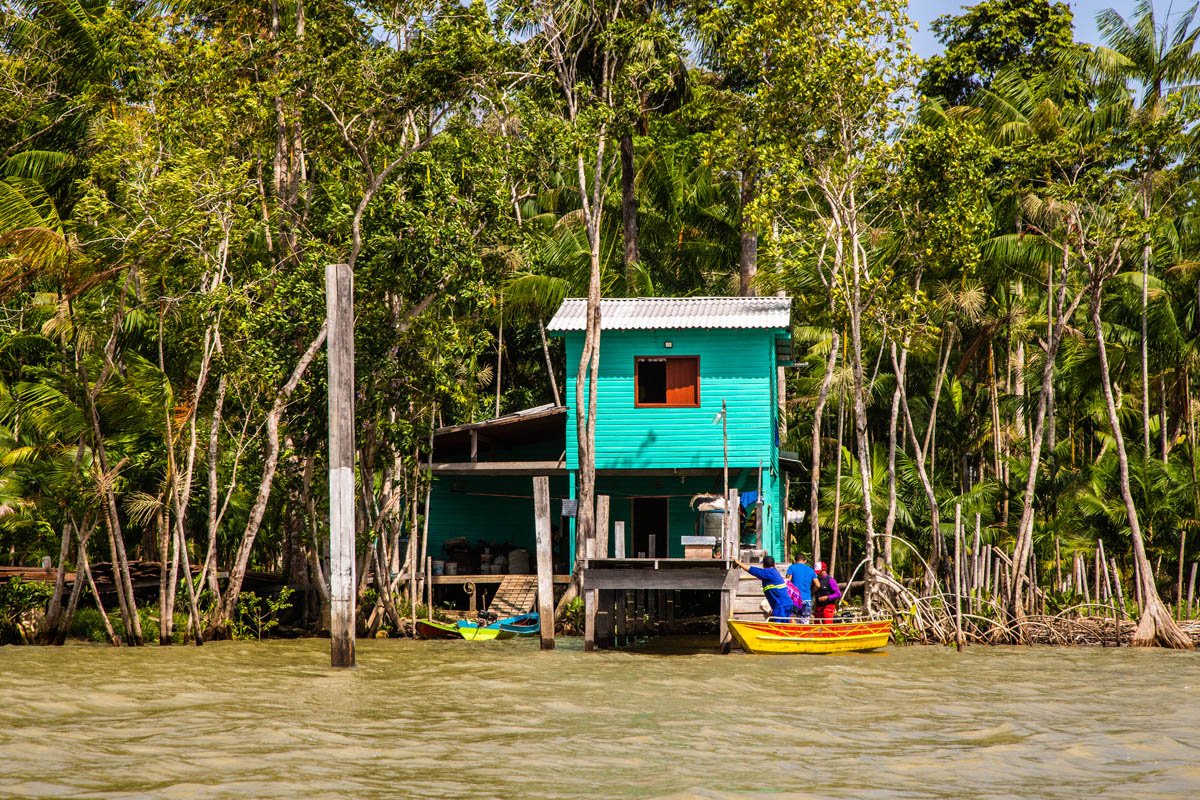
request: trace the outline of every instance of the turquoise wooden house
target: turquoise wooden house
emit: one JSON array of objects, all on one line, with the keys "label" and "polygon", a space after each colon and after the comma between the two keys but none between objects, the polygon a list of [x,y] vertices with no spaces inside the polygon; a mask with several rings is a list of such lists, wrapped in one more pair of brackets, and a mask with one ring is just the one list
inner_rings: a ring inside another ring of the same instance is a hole
[{"label": "turquoise wooden house", "polygon": [[[778,368],[791,362],[790,298],[709,297],[610,299],[601,301],[601,350],[596,421],[597,494],[610,496],[610,531],[624,523],[626,557],[683,557],[683,536],[707,535],[714,520],[695,509],[694,496],[722,493],[727,458],[730,487],[754,499],[744,508],[755,545],[781,559],[785,547],[786,493],[779,443]],[[535,550],[530,476],[549,475],[556,525],[555,572],[566,573],[572,567],[574,523],[569,511],[578,490],[575,377],[584,338],[586,301],[568,298],[546,328],[564,341],[566,364],[565,407],[546,406],[481,422],[441,428],[435,435],[429,547],[432,558],[474,562],[455,566],[457,572],[482,570],[477,542],[498,550]],[[615,536],[610,536],[609,558],[616,554]],[[471,556],[453,554],[473,547]]]}]

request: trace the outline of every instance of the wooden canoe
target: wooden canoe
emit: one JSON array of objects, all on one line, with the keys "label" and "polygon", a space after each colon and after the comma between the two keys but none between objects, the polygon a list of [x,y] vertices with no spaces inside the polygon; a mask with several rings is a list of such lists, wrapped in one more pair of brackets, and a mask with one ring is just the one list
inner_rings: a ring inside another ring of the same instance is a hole
[{"label": "wooden canoe", "polygon": [[732,635],[745,652],[757,654],[818,654],[879,649],[887,645],[891,627],[891,620],[860,620],[803,625],[794,623],[758,622],[730,619],[728,623]]},{"label": "wooden canoe", "polygon": [[416,628],[418,637],[425,639],[450,639],[475,641],[498,640],[512,638],[516,634],[498,629],[482,628],[462,628],[457,625],[418,619]]}]

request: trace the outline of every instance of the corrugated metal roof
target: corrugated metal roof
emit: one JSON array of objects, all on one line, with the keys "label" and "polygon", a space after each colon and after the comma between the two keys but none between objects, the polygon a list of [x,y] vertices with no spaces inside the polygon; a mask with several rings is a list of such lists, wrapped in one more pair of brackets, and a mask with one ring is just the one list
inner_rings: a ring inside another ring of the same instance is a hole
[{"label": "corrugated metal roof", "polygon": [[[786,297],[689,297],[683,298],[601,299],[601,330],[718,328],[731,329],[762,328],[785,329],[790,327],[791,299]],[[581,331],[586,329],[586,299],[570,298],[564,301],[546,328],[552,331]]]}]

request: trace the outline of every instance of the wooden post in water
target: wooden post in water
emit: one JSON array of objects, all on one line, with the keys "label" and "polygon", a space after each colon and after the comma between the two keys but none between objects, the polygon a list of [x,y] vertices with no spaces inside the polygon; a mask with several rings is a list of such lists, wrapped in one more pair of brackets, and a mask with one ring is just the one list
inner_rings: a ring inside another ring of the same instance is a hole
[{"label": "wooden post in water", "polygon": [[955,524],[954,533],[955,539],[954,570],[955,592],[955,622],[956,648],[961,651],[964,643],[962,628],[962,610],[961,597],[963,584],[962,555],[962,533],[961,504],[955,504]]},{"label": "wooden post in water", "polygon": [[[589,561],[594,558],[607,558],[608,542],[608,529],[610,498],[606,495],[600,495],[596,497],[597,508],[594,535],[587,541],[586,554]],[[584,647],[585,652],[594,650],[596,645],[597,631],[597,616],[600,612],[599,595],[598,590],[585,587],[584,592],[585,618]]]},{"label": "wooden post in water", "polygon": [[327,264],[325,268],[327,319],[330,541],[331,664],[335,667],[351,667],[355,665],[355,565],[354,408],[354,336],[353,277],[349,264]]},{"label": "wooden post in water", "polygon": [[426,557],[425,572],[426,595],[427,611],[427,619],[432,622],[433,595],[432,572],[432,557]]},{"label": "wooden post in water", "polygon": [[538,586],[538,609],[540,624],[540,641],[542,650],[555,649],[554,615],[554,602],[549,480],[546,476],[533,477],[533,489]]}]

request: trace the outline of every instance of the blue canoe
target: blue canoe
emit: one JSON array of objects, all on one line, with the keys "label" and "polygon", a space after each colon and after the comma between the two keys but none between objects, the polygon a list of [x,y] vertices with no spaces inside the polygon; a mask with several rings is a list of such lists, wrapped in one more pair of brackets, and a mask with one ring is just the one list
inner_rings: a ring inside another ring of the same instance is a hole
[{"label": "blue canoe", "polygon": [[[532,612],[521,615],[498,620],[483,626],[486,628],[519,635],[534,635],[540,633],[540,622],[538,613]],[[480,623],[463,620],[457,623],[460,628],[478,628]]]}]

